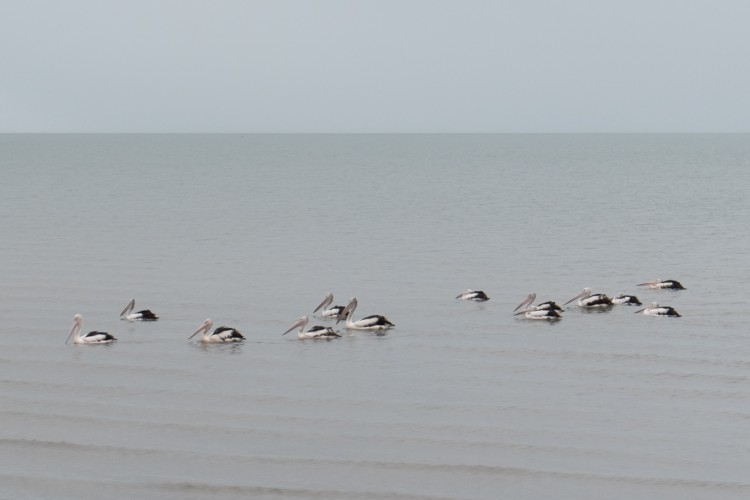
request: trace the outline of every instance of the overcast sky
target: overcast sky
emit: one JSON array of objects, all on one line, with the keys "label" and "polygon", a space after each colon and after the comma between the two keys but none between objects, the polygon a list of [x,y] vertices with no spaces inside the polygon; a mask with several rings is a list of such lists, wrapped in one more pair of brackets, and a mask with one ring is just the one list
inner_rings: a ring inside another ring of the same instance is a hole
[{"label": "overcast sky", "polygon": [[264,0],[252,1],[204,0],[0,0],[0,132],[701,132],[750,132],[750,0],[515,0],[367,0]]}]

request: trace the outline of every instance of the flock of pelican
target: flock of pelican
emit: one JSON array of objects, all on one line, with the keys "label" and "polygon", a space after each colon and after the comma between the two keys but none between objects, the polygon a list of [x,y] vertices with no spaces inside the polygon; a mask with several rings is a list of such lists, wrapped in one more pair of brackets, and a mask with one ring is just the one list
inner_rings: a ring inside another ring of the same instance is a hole
[{"label": "flock of pelican", "polygon": [[[345,306],[333,305],[333,294],[328,292],[320,304],[313,310],[322,320],[336,320],[336,325],[343,320],[346,330],[359,330],[382,331],[396,326],[383,315],[370,315],[357,320],[351,319],[359,303],[355,297],[351,297]],[[578,307],[586,309],[601,309],[610,308],[614,305],[624,305],[641,306],[640,300],[634,295],[620,294],[612,298],[603,293],[592,293],[591,288],[584,288],[581,292],[563,304],[563,306],[575,301]],[[514,315],[523,315],[526,319],[555,321],[561,319],[564,309],[554,301],[547,301],[532,305],[536,299],[536,294],[532,291],[514,310]],[[215,343],[238,342],[245,340],[244,335],[234,328],[223,326],[218,327],[212,331],[213,323],[212,319],[207,319],[188,337],[188,341],[200,333],[200,341],[206,343]],[[332,339],[342,336],[330,326],[315,325],[307,329],[310,319],[307,315],[303,315],[284,332],[282,336],[298,329],[297,338],[302,339]],[[96,331],[81,334],[83,319],[80,314],[76,314],[66,344],[72,339],[75,344],[107,344],[117,340],[114,336],[106,332]],[[134,312],[135,300],[131,299],[120,314],[121,319],[129,321],[157,321],[159,316],[147,309]],[[634,312],[652,316],[678,317],[682,316],[672,307],[663,306],[655,302]],[[668,290],[685,290],[682,284],[675,280],[656,280],[638,284],[637,286],[647,286],[653,289]],[[484,291],[470,289],[458,295],[455,299],[484,302],[490,299]]]},{"label": "flock of pelican", "polygon": [[[617,305],[642,306],[641,301],[634,295],[629,295],[621,293],[612,298],[603,293],[592,293],[591,288],[584,288],[581,292],[563,304],[564,306],[576,300],[578,307],[586,309],[605,309]],[[533,305],[537,295],[532,291],[514,310],[514,315],[523,315],[526,319],[555,321],[561,319],[564,309],[554,301],[548,301]],[[681,316],[672,306],[663,306],[655,301],[646,306],[634,312],[652,316],[679,317]],[[684,286],[679,281],[668,279],[670,280],[658,280],[641,283],[635,286],[647,286],[652,289],[667,290],[685,290]],[[486,293],[469,289],[456,297],[458,299],[482,302],[490,300]]]},{"label": "flock of pelican", "polygon": [[[328,293],[320,304],[312,312],[318,313],[321,318],[330,320],[335,319],[337,324],[341,321],[345,322],[345,328],[349,330],[387,330],[396,326],[383,315],[372,315],[356,320],[351,319],[358,304],[356,297],[351,297],[346,306],[330,306],[333,301],[333,293]],[[218,327],[212,331],[213,323],[212,319],[207,319],[188,337],[188,341],[200,333],[200,341],[204,343],[215,343],[238,342],[245,340],[244,335],[235,328],[223,326]],[[94,331],[85,334],[81,334],[83,319],[80,314],[76,314],[66,344],[72,339],[75,344],[107,344],[117,340],[114,336],[106,332]],[[332,328],[316,325],[306,329],[310,319],[306,315],[299,318],[282,336],[298,328],[298,339],[330,339],[342,336]],[[133,311],[136,302],[132,298],[120,315],[121,319],[129,321],[157,321],[159,317],[149,310]]]}]

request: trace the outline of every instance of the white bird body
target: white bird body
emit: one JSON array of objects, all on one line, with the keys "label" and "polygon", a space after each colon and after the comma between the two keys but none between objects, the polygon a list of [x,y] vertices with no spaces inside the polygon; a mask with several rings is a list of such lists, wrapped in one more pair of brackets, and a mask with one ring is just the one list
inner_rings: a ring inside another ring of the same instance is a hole
[{"label": "white bird body", "polygon": [[213,321],[210,319],[205,319],[198,328],[188,339],[189,340],[199,333],[202,333],[201,342],[208,343],[233,342],[239,342],[245,340],[245,338],[237,329],[223,326],[217,327],[212,333],[208,333],[213,325]]},{"label": "white bird body", "polygon": [[74,317],[74,321],[68,337],[65,343],[67,344],[72,337],[75,344],[105,344],[113,342],[118,339],[106,332],[92,331],[83,335],[80,334],[83,320],[81,314],[76,314]]},{"label": "white bird body", "polygon": [[324,318],[334,318],[338,317],[343,310],[345,306],[336,305],[329,307],[333,300],[333,293],[328,292],[322,302],[314,309],[313,313],[320,311],[319,315]]},{"label": "white bird body", "polygon": [[347,305],[339,316],[337,322],[342,319],[346,320],[345,326],[347,329],[362,330],[386,330],[396,326],[384,316],[380,315],[373,315],[365,317],[359,320],[353,321],[351,318],[356,308],[358,303],[356,298],[352,297]]},{"label": "white bird body", "polygon": [[304,331],[310,319],[305,315],[298,320],[286,331],[281,335],[285,335],[293,330],[299,328],[299,331],[297,335],[298,339],[329,339],[342,337],[330,327],[325,327],[317,325],[311,327],[308,331]]},{"label": "white bird body", "polygon": [[489,298],[484,291],[478,290],[476,291],[469,289],[455,297],[457,299],[466,300],[479,302],[483,302],[489,300]]},{"label": "white bird body", "polygon": [[657,316],[682,317],[673,307],[667,306],[660,306],[658,303],[654,302],[645,307],[635,312],[636,314],[640,313],[646,315]]},{"label": "white bird body", "polygon": [[120,315],[121,319],[132,321],[154,321],[158,319],[158,317],[152,311],[148,310],[143,310],[136,312],[132,312],[135,306],[135,300],[131,299],[129,303],[121,313]]},{"label": "white bird body", "polygon": [[657,280],[641,283],[636,286],[648,286],[653,289],[681,290],[684,290],[685,288],[679,281],[668,279],[670,280]]},{"label": "white bird body", "polygon": [[564,306],[577,299],[577,306],[584,308],[594,308],[592,307],[603,308],[608,307],[612,305],[612,299],[605,294],[601,293],[592,294],[591,288],[584,288],[580,293],[563,304]]}]

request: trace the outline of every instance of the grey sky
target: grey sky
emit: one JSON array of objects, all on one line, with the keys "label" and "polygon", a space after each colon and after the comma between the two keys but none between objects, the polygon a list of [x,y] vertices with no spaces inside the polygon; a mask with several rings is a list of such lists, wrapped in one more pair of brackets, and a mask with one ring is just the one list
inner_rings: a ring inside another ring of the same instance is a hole
[{"label": "grey sky", "polygon": [[750,2],[743,0],[680,1],[676,0],[558,1],[320,0],[316,1],[0,0],[0,132],[750,132],[750,63]]}]

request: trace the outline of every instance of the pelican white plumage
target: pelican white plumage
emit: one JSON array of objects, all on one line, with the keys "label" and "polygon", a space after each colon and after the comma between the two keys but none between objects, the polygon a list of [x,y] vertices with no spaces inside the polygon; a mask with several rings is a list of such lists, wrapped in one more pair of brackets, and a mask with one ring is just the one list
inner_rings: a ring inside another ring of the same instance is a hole
[{"label": "pelican white plumage", "polygon": [[67,344],[70,339],[73,338],[75,344],[108,344],[118,339],[106,332],[92,331],[84,335],[80,333],[82,327],[83,319],[79,313],[74,316],[74,321],[68,337],[65,343]]},{"label": "pelican white plumage", "polygon": [[348,303],[338,317],[337,323],[343,319],[346,321],[345,326],[347,329],[362,330],[385,330],[394,327],[395,325],[382,315],[373,315],[367,316],[354,322],[351,318],[358,304],[356,297],[351,297]]},{"label": "pelican white plumage", "polygon": [[592,307],[603,308],[608,307],[612,305],[612,299],[605,294],[601,293],[592,294],[592,290],[588,287],[583,289],[580,293],[563,304],[564,306],[577,299],[577,306],[584,308],[594,308]]},{"label": "pelican white plumage", "polygon": [[489,300],[489,298],[484,291],[469,289],[455,297],[457,299],[466,300],[479,302],[483,302]]},{"label": "pelican white plumage", "polygon": [[320,311],[320,316],[326,318],[334,318],[338,316],[344,308],[344,306],[336,305],[329,307],[333,300],[333,293],[330,292],[325,295],[325,297],[322,302],[314,309],[313,313]]},{"label": "pelican white plumage", "polygon": [[198,328],[188,339],[189,340],[199,333],[202,333],[201,342],[208,343],[233,342],[239,342],[245,340],[245,338],[237,329],[223,326],[217,327],[212,333],[208,333],[213,325],[213,321],[210,319],[205,319]]},{"label": "pelican white plumage", "polygon": [[658,280],[650,281],[638,284],[637,286],[648,286],[653,289],[681,290],[687,289],[678,281],[669,279],[667,280]]},{"label": "pelican white plumage", "polygon": [[612,299],[612,303],[616,305],[634,305],[638,306],[642,305],[641,301],[634,295],[631,295],[620,293]]},{"label": "pelican white plumage", "polygon": [[120,315],[121,319],[131,321],[154,321],[159,318],[151,311],[147,309],[136,312],[132,312],[135,306],[135,299],[131,299],[125,308]]},{"label": "pelican white plumage", "polygon": [[645,307],[635,312],[636,314],[640,313],[646,315],[657,316],[682,317],[673,307],[667,306],[660,306],[657,302],[653,302],[646,307]]},{"label": "pelican white plumage", "polygon": [[299,328],[299,331],[297,335],[298,339],[327,339],[342,337],[330,327],[325,327],[318,325],[312,326],[309,330],[305,331],[305,328],[309,322],[309,318],[305,315],[300,318],[281,335],[285,335],[293,330]]}]

